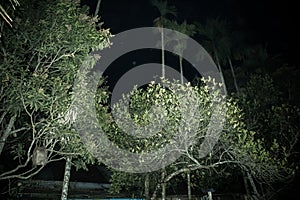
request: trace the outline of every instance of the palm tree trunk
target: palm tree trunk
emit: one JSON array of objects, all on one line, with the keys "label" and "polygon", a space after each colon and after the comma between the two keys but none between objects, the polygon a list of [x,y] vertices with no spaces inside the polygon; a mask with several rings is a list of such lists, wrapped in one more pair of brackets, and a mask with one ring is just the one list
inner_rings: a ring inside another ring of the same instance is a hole
[{"label": "palm tree trunk", "polygon": [[234,82],[235,88],[237,93],[239,93],[239,90],[238,85],[236,79],[235,73],[233,67],[230,57],[228,57],[228,61],[230,66],[232,75]]},{"label": "palm tree trunk", "polygon": [[182,56],[179,56],[180,72],[181,80],[181,81],[182,86],[184,82],[183,81],[183,69]]},{"label": "palm tree trunk", "polygon": [[192,198],[191,188],[191,184],[190,171],[188,171],[187,174],[188,188],[188,200],[191,200]]},{"label": "palm tree trunk", "polygon": [[62,191],[61,200],[67,200],[68,192],[69,182],[70,178],[71,168],[72,163],[71,162],[72,159],[69,155],[66,159],[65,169],[64,176]]},{"label": "palm tree trunk", "polygon": [[164,80],[165,76],[165,59],[164,44],[164,35],[163,26],[161,26],[161,43],[162,57],[162,77]]},{"label": "palm tree trunk", "polygon": [[101,3],[102,0],[98,0],[97,4],[94,15],[96,17],[99,13],[99,11]]}]

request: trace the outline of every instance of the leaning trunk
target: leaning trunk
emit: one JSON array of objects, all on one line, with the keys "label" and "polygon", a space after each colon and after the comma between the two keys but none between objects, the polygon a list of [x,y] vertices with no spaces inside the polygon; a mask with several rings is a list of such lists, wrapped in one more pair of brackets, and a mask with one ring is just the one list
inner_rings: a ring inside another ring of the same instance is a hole
[{"label": "leaning trunk", "polygon": [[62,191],[61,200],[67,200],[68,192],[69,183],[71,170],[71,157],[67,157],[66,160],[65,168],[64,177]]},{"label": "leaning trunk", "polygon": [[224,93],[227,97],[227,91],[224,77],[220,63],[218,55],[215,50],[215,55],[217,67],[218,67],[221,78],[222,83],[224,91]]},{"label": "leaning trunk", "polygon": [[251,186],[256,197],[259,197],[260,196],[257,189],[253,179],[252,176],[248,170],[247,172],[247,176]]},{"label": "leaning trunk", "polygon": [[237,93],[239,93],[239,90],[236,78],[232,63],[230,58],[228,56],[228,61],[230,66],[233,79],[235,88]]}]

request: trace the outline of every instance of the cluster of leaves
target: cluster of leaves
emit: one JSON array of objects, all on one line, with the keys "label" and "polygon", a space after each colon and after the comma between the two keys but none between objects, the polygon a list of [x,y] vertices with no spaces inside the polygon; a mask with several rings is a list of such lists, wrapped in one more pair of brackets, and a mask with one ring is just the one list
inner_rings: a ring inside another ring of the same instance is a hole
[{"label": "cluster of leaves", "polygon": [[[123,148],[128,149],[133,152],[140,152],[144,151],[146,152],[154,150],[163,146],[173,135],[171,130],[181,117],[178,108],[178,101],[172,92],[158,84],[151,84],[145,89],[134,89],[119,102],[112,107],[117,114],[117,123],[115,122],[111,124],[110,133],[108,133],[108,137],[117,144]],[[124,132],[124,130],[133,132],[133,127],[136,134],[142,135],[148,132],[153,132],[156,127],[163,127],[161,131],[155,132],[149,137],[137,137]],[[144,128],[153,127],[153,130],[148,130]],[[132,127],[132,124],[136,124],[137,126]]]},{"label": "cluster of leaves", "polygon": [[[5,30],[2,37],[0,73],[5,78],[1,80],[1,103],[4,109],[0,111],[7,114],[3,115],[1,123],[4,131],[7,128],[9,119],[13,116],[17,116],[12,130],[22,128],[28,130],[18,132],[18,136],[23,135],[27,140],[17,140],[23,137],[19,137],[12,143],[5,144],[5,149],[10,149],[10,145],[20,145],[20,143],[24,143],[22,152],[26,152],[27,160],[31,158],[33,147],[38,146],[42,146],[46,148],[48,152],[48,159],[59,156],[72,155],[78,158],[78,167],[82,166],[86,163],[95,161],[93,157],[82,144],[78,135],[71,127],[72,120],[67,121],[63,119],[72,103],[72,90],[73,84],[77,76],[77,71],[81,66],[83,61],[88,55],[91,50],[100,50],[110,45],[109,39],[111,35],[108,30],[102,29],[99,25],[98,19],[87,16],[87,12],[86,8],[80,8],[78,2],[57,0],[44,2],[23,0],[19,2],[23,5],[16,15],[17,20],[14,27],[14,31]],[[73,159],[75,163],[77,159]]]},{"label": "cluster of leaves", "polygon": [[[271,77],[267,75],[264,76],[260,75],[253,75],[247,85],[242,90],[237,100],[239,105],[243,110],[244,116],[243,118],[248,129],[256,132],[255,139],[260,142],[260,148],[268,149],[269,153],[268,157],[273,158],[268,163],[272,161],[282,170],[285,177],[281,177],[282,180],[289,178],[294,174],[297,167],[297,162],[294,162],[296,158],[294,154],[299,135],[299,125],[300,115],[299,108],[283,103],[279,93]],[[260,177],[264,179],[272,178],[268,172],[263,172]],[[258,148],[257,153],[262,154]],[[267,162],[266,160],[261,162]]]},{"label": "cluster of leaves", "polygon": [[[186,177],[186,173],[191,171],[193,182],[192,186],[196,188],[203,187],[204,183],[209,184],[204,187],[218,187],[217,183],[213,181],[217,178],[232,177],[232,173],[239,174],[243,172],[251,172],[252,176],[264,183],[271,184],[277,181],[286,181],[294,172],[293,166],[289,166],[286,153],[279,156],[274,156],[275,152],[282,151],[275,139],[269,146],[266,146],[264,139],[260,137],[260,133],[253,130],[249,130],[247,124],[243,122],[245,118],[242,110],[239,106],[237,101],[231,98],[226,100],[220,94],[220,86],[212,80],[202,80],[202,85],[198,87],[180,85],[179,90],[184,91],[191,89],[196,93],[199,112],[199,116],[195,116],[192,118],[198,122],[197,126],[193,122],[183,127],[177,126],[182,119],[172,118],[176,123],[176,136],[182,141],[187,142],[185,148],[177,147],[182,156],[163,171],[167,174],[161,181],[157,172],[149,174],[158,184],[171,181],[173,178],[176,183],[181,179],[178,177]],[[129,115],[134,121],[142,123],[147,122],[147,111],[145,103],[157,98],[155,94],[161,93],[152,93],[153,89],[153,84],[145,89],[136,90],[132,93],[131,102],[135,102],[135,107]],[[112,185],[111,193],[117,193],[121,191],[135,191],[134,188],[141,184],[145,179],[144,175],[142,176],[115,171],[111,179]],[[224,122],[222,132],[219,138],[214,138],[214,135],[208,135],[208,126],[212,119],[212,114],[221,115],[225,110],[226,118]],[[218,141],[208,155],[204,157],[201,156],[201,150],[206,137],[212,137],[212,139]],[[169,96],[163,95],[159,97],[165,100],[172,98],[169,101],[174,103],[178,102],[178,98],[182,101],[187,101],[175,95]],[[198,127],[195,131],[197,133],[192,142],[188,142],[191,134],[189,125]],[[163,138],[169,141],[174,137],[174,129],[164,133],[173,137]],[[214,101],[222,105],[218,112],[214,105]],[[164,87],[156,85],[159,90],[166,91]],[[115,138],[120,139],[124,145],[122,134]],[[124,114],[124,110],[118,109],[119,113]],[[140,91],[139,96],[135,95],[136,91]],[[150,186],[154,192],[155,185]],[[127,143],[133,141],[127,138]],[[174,116],[178,116],[178,113],[174,113]],[[129,98],[124,95],[123,99]],[[142,94],[147,95],[145,99]],[[220,103],[224,100],[224,104]],[[148,142],[152,140],[144,140]],[[134,145],[139,144],[135,142]],[[158,123],[154,118],[153,120]]]}]

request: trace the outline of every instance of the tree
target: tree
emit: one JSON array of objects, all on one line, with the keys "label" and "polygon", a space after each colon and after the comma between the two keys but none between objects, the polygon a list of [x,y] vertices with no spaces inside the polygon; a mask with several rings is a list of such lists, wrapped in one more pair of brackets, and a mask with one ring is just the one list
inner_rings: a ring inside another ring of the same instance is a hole
[{"label": "tree", "polygon": [[236,71],[234,68],[234,61],[239,61],[237,62],[245,61],[245,58],[247,54],[248,54],[250,50],[249,46],[246,42],[246,38],[247,34],[243,32],[239,31],[236,31],[232,30],[230,24],[226,27],[227,29],[227,36],[223,36],[228,38],[228,43],[223,45],[227,45],[228,51],[229,51],[227,57],[227,64],[229,65],[233,82],[234,87],[236,93],[239,93],[239,86],[237,78]]},{"label": "tree", "polygon": [[228,26],[227,21],[223,20],[216,18],[218,19],[208,19],[205,24],[206,25],[199,24],[201,23],[196,23],[198,33],[203,36],[205,37],[203,44],[207,51],[210,52],[218,67],[221,77],[224,90],[227,95],[227,91],[224,77],[222,68],[221,66],[227,62],[227,56],[230,55],[230,51],[228,47],[230,44],[228,38]]},{"label": "tree", "polygon": [[[183,64],[183,51],[186,49],[187,45],[187,38],[175,33],[174,34],[174,35],[167,38],[171,41],[174,40],[178,43],[174,46],[174,52],[176,52],[177,53],[179,58],[180,74],[180,83],[183,84],[184,84],[184,80]],[[166,23],[167,27],[173,30],[175,30],[187,36],[192,36],[196,34],[196,26],[192,24],[187,24],[187,22],[185,21],[181,24],[179,24],[175,21],[168,21],[167,19]],[[188,199],[191,200],[191,190],[190,175],[190,171],[187,172],[188,186]],[[165,42],[168,43],[169,41]]]},{"label": "tree", "polygon": [[152,0],[151,2],[153,6],[155,6],[158,10],[160,14],[160,16],[155,19],[154,22],[154,26],[162,28],[161,29],[160,33],[161,35],[161,39],[162,65],[162,77],[165,78],[165,59],[164,44],[165,46],[164,38],[164,36],[165,38],[163,29],[166,22],[166,18],[169,14],[170,15],[176,16],[176,8],[173,6],[168,6],[167,4],[167,0]]},{"label": "tree", "polygon": [[[170,37],[169,40],[176,40],[177,44],[174,47],[174,52],[176,52],[177,53],[179,57],[179,61],[181,78],[181,84],[183,84],[183,62],[182,64],[183,57],[182,59],[183,52],[186,48],[187,44],[186,43],[187,38],[183,38],[179,35],[175,33],[173,36],[168,36]],[[179,32],[188,36],[192,36],[196,34],[196,26],[192,24],[187,24],[187,22],[185,21],[181,24],[179,24],[175,21],[166,21],[166,23],[167,27],[173,30],[175,30]]]},{"label": "tree", "polygon": [[[94,163],[95,159],[82,142],[79,136],[72,127],[74,118],[73,113],[68,113],[68,109],[72,103],[72,89],[73,83],[77,76],[77,71],[90,50],[97,49],[102,49],[110,45],[109,39],[110,35],[109,31],[103,29],[97,30],[96,23],[98,19],[87,16],[85,11],[72,1],[63,1],[57,0],[44,2],[34,1],[27,5],[25,1],[20,3],[26,6],[26,11],[20,11],[20,21],[15,23],[15,33],[5,30],[3,36],[6,41],[1,52],[1,77],[6,77],[2,80],[1,87],[1,116],[0,120],[3,132],[1,130],[1,155],[10,158],[14,158],[16,164],[11,168],[1,172],[0,179],[4,180],[16,178],[27,179],[38,173],[46,164],[72,156],[72,164],[79,168],[88,163]],[[46,156],[41,162],[31,166],[32,159],[37,149],[43,149]],[[100,92],[104,100],[107,96]]]},{"label": "tree", "polygon": [[[161,43],[162,61],[162,78],[165,78],[165,53],[164,48],[165,44],[164,37],[164,27],[167,15],[171,15],[176,16],[176,8],[173,6],[168,6],[167,4],[167,0],[153,0],[151,1],[153,5],[154,6],[159,10],[160,16],[154,20],[154,26],[162,28],[160,29],[161,39]],[[162,199],[164,200],[165,198],[165,186],[163,186],[162,191]],[[162,172],[162,177],[164,173],[165,172]]]},{"label": "tree", "polygon": [[[166,117],[171,126],[166,125],[164,129],[156,134],[149,138],[135,139],[133,137],[122,134],[122,131],[116,127],[119,133],[114,132],[114,138],[122,147],[134,152],[146,152],[155,150],[159,147],[166,145],[173,141],[182,142],[169,151],[177,151],[181,156],[174,162],[164,169],[164,174],[158,182],[156,186],[151,186],[153,193],[153,199],[156,199],[156,193],[165,185],[174,178],[183,174],[187,174],[197,171],[205,174],[206,178],[210,174],[208,171],[214,171],[224,176],[228,168],[237,171],[244,172],[257,180],[264,180],[271,184],[275,181],[284,181],[287,176],[292,174],[293,170],[288,164],[286,160],[286,156],[279,158],[275,158],[271,152],[280,150],[275,140],[271,142],[272,150],[266,147],[263,140],[257,136],[259,133],[252,130],[248,130],[246,125],[243,121],[243,114],[236,101],[232,99],[227,100],[220,94],[221,86],[212,80],[203,80],[203,85],[199,88],[188,85],[184,85],[176,83],[168,83],[172,91],[182,91],[183,96],[179,96],[169,92],[160,85],[150,85],[147,89],[141,90],[134,90],[131,94],[131,113],[126,113],[122,108],[122,101],[117,106],[117,110],[123,120],[124,119],[131,117],[137,124],[144,125],[153,122],[159,123],[160,120],[153,119],[161,110],[154,111],[149,117],[149,106],[156,102],[167,105],[167,109]],[[214,134],[223,123],[222,133],[219,137]],[[117,172],[125,178],[128,176],[137,177],[134,175]],[[126,128],[128,122],[125,120],[121,122]],[[194,117],[183,117],[188,113],[192,114]],[[159,155],[159,159],[166,159],[165,155]],[[178,108],[179,102],[183,103],[184,107]],[[112,179],[113,186],[119,178]],[[216,126],[208,126],[214,122]],[[157,97],[163,99],[158,101]],[[195,108],[191,105],[197,105]],[[125,181],[121,181],[123,185]]]},{"label": "tree", "polygon": [[299,68],[296,66],[291,66],[287,64],[283,64],[281,67],[274,69],[276,70],[272,72],[272,77],[274,80],[274,82],[278,88],[285,102],[290,103],[288,104],[300,106],[300,102],[299,100],[300,94],[297,92],[299,87],[299,79],[298,79],[300,72]]},{"label": "tree", "polygon": [[[295,154],[296,149],[295,149],[299,136],[300,131],[299,126],[300,113],[299,108],[282,102],[279,92],[272,79],[269,75],[252,75],[246,86],[242,88],[238,100],[239,105],[244,109],[244,117],[246,125],[250,130],[257,132],[257,136],[256,137],[263,141],[262,145],[270,152],[271,157],[280,161],[288,165],[287,169],[291,171],[284,177],[276,177],[282,180],[277,186],[285,184],[284,180],[289,180],[294,176],[293,171],[297,168],[296,160],[298,160]],[[265,173],[259,177],[253,176],[257,178],[257,181],[265,186],[267,191],[266,196],[273,195],[275,187],[270,184],[274,181],[274,177],[269,173]]]}]

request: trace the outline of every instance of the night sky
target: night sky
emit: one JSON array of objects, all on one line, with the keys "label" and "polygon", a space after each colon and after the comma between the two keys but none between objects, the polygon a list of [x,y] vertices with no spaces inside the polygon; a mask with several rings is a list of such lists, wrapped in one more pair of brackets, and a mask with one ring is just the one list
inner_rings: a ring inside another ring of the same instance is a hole
[{"label": "night sky", "polygon": [[[281,53],[289,59],[290,63],[298,62],[292,55],[292,50],[297,46],[295,40],[297,35],[296,30],[296,14],[295,7],[291,2],[287,1],[255,0],[172,0],[168,0],[168,4],[176,6],[178,13],[177,20],[181,22],[186,19],[189,23],[198,22],[204,22],[209,18],[214,18],[218,17],[226,19],[232,23],[236,29],[244,30],[253,38],[254,42],[258,42],[266,45],[270,53]],[[110,28],[112,33],[116,34],[122,31],[138,27],[153,26],[153,20],[160,15],[154,6],[151,5],[150,0],[102,0],[99,14],[104,24],[104,28]],[[91,7],[92,12],[97,1],[86,0],[87,4]]]},{"label": "night sky", "polygon": [[[177,18],[172,18],[181,23],[184,19],[189,23],[199,22],[203,23],[210,18],[218,18],[225,19],[230,22],[234,29],[246,33],[250,44],[254,45],[259,44],[265,47],[271,56],[280,56],[284,61],[290,65],[298,65],[297,52],[296,43],[297,36],[295,23],[296,19],[296,15],[293,11],[295,7],[289,1],[253,0],[168,0],[168,5],[174,5],[177,9]],[[158,10],[152,6],[150,0],[102,0],[99,13],[102,22],[104,22],[102,28],[110,28],[111,34],[116,34],[126,30],[141,27],[146,27],[153,26],[153,20],[159,16]],[[121,59],[121,58],[105,72],[111,90],[114,84],[126,71],[135,66],[150,62],[159,62],[160,53],[158,52],[151,52],[153,57],[149,58],[149,51],[146,57],[141,56],[142,54],[135,55]],[[98,0],[84,0],[82,4],[88,5],[93,14]],[[196,76],[191,70],[186,76],[190,82]],[[176,68],[172,63],[168,65]],[[120,67],[120,62],[123,65]]]}]

